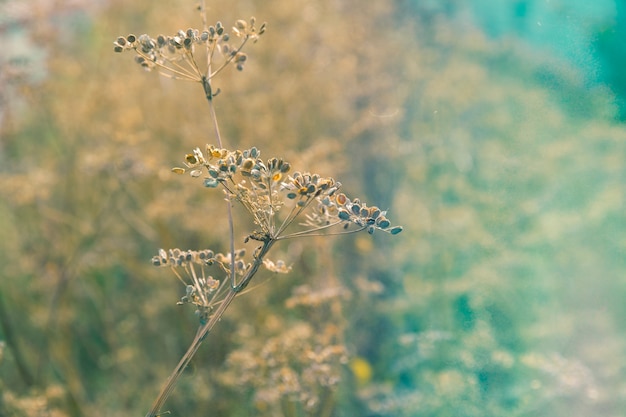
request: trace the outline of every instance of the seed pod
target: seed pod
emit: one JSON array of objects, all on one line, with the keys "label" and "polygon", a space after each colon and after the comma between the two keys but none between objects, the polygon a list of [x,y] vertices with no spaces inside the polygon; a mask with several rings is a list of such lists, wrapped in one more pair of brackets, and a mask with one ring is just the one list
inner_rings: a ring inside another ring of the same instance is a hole
[{"label": "seed pod", "polygon": [[376,219],[376,225],[381,228],[384,229],[390,226],[390,221],[383,216],[381,216]]},{"label": "seed pod", "polygon": [[343,209],[340,209],[338,213],[338,218],[341,220],[346,221],[350,219],[350,214],[347,210]]},{"label": "seed pod", "polygon": [[254,160],[250,158],[245,159],[242,164],[242,169],[247,170],[251,170],[254,166]]},{"label": "seed pod", "polygon": [[193,165],[195,165],[199,162],[195,154],[186,154],[185,156],[185,160],[188,164]]},{"label": "seed pod", "polygon": [[204,186],[208,188],[216,188],[218,185],[218,181],[214,178],[206,178],[204,181]]},{"label": "seed pod", "polygon": [[389,230],[390,234],[395,235],[399,234],[403,230],[402,226],[396,226]]}]

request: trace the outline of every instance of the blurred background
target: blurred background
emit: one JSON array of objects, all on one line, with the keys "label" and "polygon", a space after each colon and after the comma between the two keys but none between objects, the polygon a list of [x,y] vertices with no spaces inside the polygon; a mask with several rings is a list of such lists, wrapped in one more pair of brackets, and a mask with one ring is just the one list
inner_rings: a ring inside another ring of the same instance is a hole
[{"label": "blurred background", "polygon": [[[626,409],[626,114],[626,6],[621,1],[509,0],[495,3],[487,0],[394,0],[364,3],[356,0],[207,1],[209,24],[221,20],[226,27],[253,15],[269,24],[267,34],[249,48],[245,71],[228,71],[215,81],[217,114],[225,142],[232,148],[260,147],[263,157],[284,156],[296,168],[341,180],[346,193],[388,210],[390,220],[405,227],[401,235],[354,235],[295,241],[276,248],[275,256],[294,266],[289,275],[259,277],[265,283],[236,300],[186,372],[165,408],[177,416],[591,416],[623,416]],[[201,86],[143,72],[130,54],[114,54],[113,41],[122,34],[170,34],[202,25],[193,1],[50,0],[0,0],[0,416],[143,416],[195,333],[197,319],[191,309],[175,305],[185,289],[170,271],[149,265],[159,248],[222,249],[228,245],[223,202],[198,182],[169,172],[192,148],[215,142]]]}]

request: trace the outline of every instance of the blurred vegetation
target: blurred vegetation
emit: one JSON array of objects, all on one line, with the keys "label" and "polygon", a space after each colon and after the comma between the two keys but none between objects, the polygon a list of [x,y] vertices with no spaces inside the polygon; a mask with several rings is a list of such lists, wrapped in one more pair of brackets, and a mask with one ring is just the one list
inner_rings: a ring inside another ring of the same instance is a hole
[{"label": "blurred vegetation", "polygon": [[[182,379],[167,407],[175,415],[200,415],[465,416],[620,416],[626,408],[625,329],[626,265],[626,130],[623,125],[623,71],[616,34],[623,34],[623,8],[573,48],[597,47],[600,78],[592,83],[577,63],[526,42],[522,35],[494,36],[457,2],[403,1],[386,2],[270,0],[209,3],[209,16],[226,24],[253,15],[269,24],[268,34],[248,51],[251,57],[243,73],[230,72],[218,81],[217,113],[226,142],[232,147],[259,147],[265,156],[284,156],[296,166],[338,179],[349,193],[386,209],[406,231],[392,239],[386,235],[313,239],[279,247],[280,257],[294,263],[291,275],[273,277],[236,301]],[[201,25],[192,3],[182,0],[163,2],[21,2],[4,0],[0,9],[0,198],[0,416],[143,415],[192,338],[197,324],[193,311],[174,305],[185,291],[171,274],[151,267],[149,261],[160,247],[223,249],[227,241],[222,202],[192,181],[169,173],[189,149],[213,141],[203,93],[197,86],[162,78],[113,53],[112,42],[119,34],[168,33]],[[277,399],[255,369],[272,376],[272,366],[301,372],[305,395]],[[316,357],[329,345],[344,349],[325,375],[342,378],[332,392],[326,392],[309,376]],[[310,408],[298,400],[317,400]]]}]

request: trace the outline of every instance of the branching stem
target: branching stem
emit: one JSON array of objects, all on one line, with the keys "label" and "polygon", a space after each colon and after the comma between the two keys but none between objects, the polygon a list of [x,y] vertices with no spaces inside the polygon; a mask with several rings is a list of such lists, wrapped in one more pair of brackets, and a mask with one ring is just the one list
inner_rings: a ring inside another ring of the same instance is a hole
[{"label": "branching stem", "polygon": [[207,323],[200,326],[193,341],[185,354],[181,359],[170,376],[168,378],[160,393],[154,402],[150,410],[145,417],[154,417],[158,416],[161,409],[167,399],[173,390],[179,378],[192,359],[207,335],[221,318],[235,297],[245,289],[263,263],[263,259],[276,240],[267,239],[255,254],[254,261],[242,280],[237,286],[232,287],[215,312],[210,317]]}]

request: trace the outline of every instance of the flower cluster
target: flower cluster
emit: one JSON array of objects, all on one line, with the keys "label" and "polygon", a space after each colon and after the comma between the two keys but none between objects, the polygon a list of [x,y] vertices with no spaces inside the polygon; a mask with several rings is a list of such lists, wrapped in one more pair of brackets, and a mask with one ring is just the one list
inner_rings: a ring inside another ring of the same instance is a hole
[{"label": "flower cluster", "polygon": [[152,265],[157,266],[184,267],[190,266],[191,264],[206,265],[212,265],[215,260],[215,255],[213,251],[209,250],[201,250],[197,251],[193,250],[188,250],[184,251],[176,248],[168,251],[161,249],[159,250],[159,254],[152,258]]},{"label": "flower cluster", "polygon": [[336,196],[334,203],[338,208],[337,217],[343,221],[353,223],[363,228],[367,228],[368,233],[372,234],[376,228],[394,235],[399,233],[404,229],[400,226],[391,227],[391,223],[386,217],[386,212],[375,206],[368,207],[357,198],[352,201],[342,193]]},{"label": "flower cluster", "polygon": [[[132,34],[118,37],[114,43],[114,52],[134,51],[136,54],[135,61],[148,71],[158,67],[165,75],[175,78],[189,79],[199,81],[210,78],[232,62],[238,70],[242,70],[247,59],[247,55],[241,51],[245,43],[249,40],[256,41],[265,31],[267,24],[263,23],[258,29],[255,24],[257,20],[253,16],[249,21],[237,20],[232,32],[239,40],[239,45],[234,46],[230,44],[231,37],[220,21],[202,31],[192,28],[185,30],[180,30],[173,36],[159,35],[155,38],[143,33],[138,37]],[[198,63],[202,61],[194,56],[196,47],[201,47],[209,58],[210,63],[216,50],[225,58],[217,68],[206,71],[201,70]]]},{"label": "flower cluster", "polygon": [[[337,193],[342,184],[332,178],[306,172],[295,172],[290,176],[291,165],[282,159],[274,158],[264,161],[260,157],[260,151],[255,147],[245,150],[230,150],[217,148],[213,145],[207,145],[204,152],[198,148],[185,156],[185,168],[177,167],[173,168],[173,172],[181,174],[188,172],[193,177],[199,177],[204,173],[204,185],[209,188],[215,188],[221,185],[230,196],[245,207],[261,230],[249,237],[260,241],[264,238],[281,239],[315,233],[337,225],[342,225],[347,229],[351,224],[358,227],[347,232],[366,230],[371,234],[377,229],[394,235],[403,231],[401,226],[392,227],[390,222],[386,217],[386,212],[375,206],[369,207],[358,199],[350,200],[344,193]],[[286,228],[306,210],[301,225],[309,228],[303,231],[285,234]],[[292,202],[291,210],[284,218],[278,219],[278,212],[288,201]],[[317,201],[317,209],[306,209],[314,206],[313,201]]]},{"label": "flower cluster", "polygon": [[251,265],[245,263],[244,258],[246,253],[245,249],[236,250],[234,262],[229,254],[216,253],[209,249],[201,250],[183,250],[176,248],[168,250],[160,249],[158,254],[152,258],[152,265],[160,267],[170,267],[181,282],[185,285],[186,293],[177,304],[194,304],[197,308],[197,312],[202,320],[206,320],[213,307],[225,294],[227,279],[218,280],[207,274],[209,266],[217,266],[225,276],[229,276],[233,265],[237,276],[242,277]]}]

